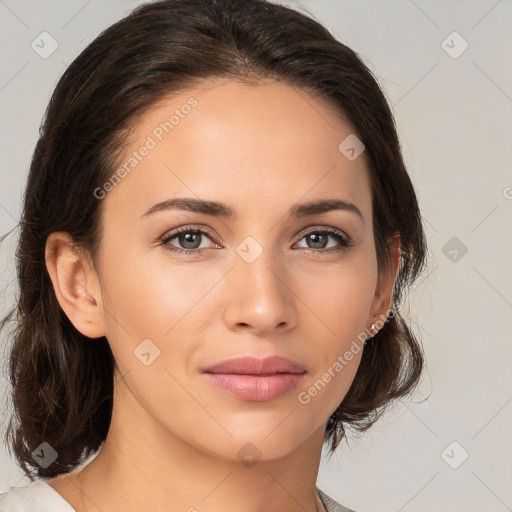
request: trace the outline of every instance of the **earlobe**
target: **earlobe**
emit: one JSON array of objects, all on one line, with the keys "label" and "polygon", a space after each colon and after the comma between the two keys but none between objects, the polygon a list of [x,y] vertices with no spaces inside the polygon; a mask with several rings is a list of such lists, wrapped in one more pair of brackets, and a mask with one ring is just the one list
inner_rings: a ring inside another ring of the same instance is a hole
[{"label": "earlobe", "polygon": [[82,255],[75,245],[71,236],[65,232],[54,232],[49,235],[46,242],[45,255],[46,267],[53,285],[53,289],[60,306],[76,329],[84,335],[91,338],[97,338],[105,335],[103,309],[101,303],[100,288],[96,273],[85,256]]}]

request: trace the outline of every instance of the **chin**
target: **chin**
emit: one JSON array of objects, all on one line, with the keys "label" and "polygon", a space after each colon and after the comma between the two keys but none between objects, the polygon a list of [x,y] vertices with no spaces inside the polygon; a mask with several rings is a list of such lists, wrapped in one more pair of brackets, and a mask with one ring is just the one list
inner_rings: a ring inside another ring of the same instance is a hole
[{"label": "chin", "polygon": [[[239,424],[235,427],[231,427],[225,423],[224,424],[233,437],[227,435],[215,437],[216,443],[208,446],[208,450],[213,450],[218,456],[225,460],[244,463],[249,467],[258,461],[262,462],[280,459],[285,457],[297,450],[312,434],[304,424],[298,426],[296,418],[289,423],[284,419],[287,413],[282,413],[278,421],[259,420],[252,418],[245,426]],[[316,430],[312,426],[312,431]]]}]

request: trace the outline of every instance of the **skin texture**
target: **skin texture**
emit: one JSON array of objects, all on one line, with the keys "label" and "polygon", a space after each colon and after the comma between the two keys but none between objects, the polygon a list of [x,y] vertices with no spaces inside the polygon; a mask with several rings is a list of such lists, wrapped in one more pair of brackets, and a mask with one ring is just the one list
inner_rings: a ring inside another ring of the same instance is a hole
[{"label": "skin texture", "polygon": [[[232,511],[233,504],[247,512],[319,510],[315,488],[326,422],[350,388],[360,361],[361,351],[307,404],[300,404],[297,394],[311,387],[373,322],[388,315],[399,259],[398,238],[392,247],[392,265],[378,277],[373,231],[370,179],[363,155],[351,162],[337,148],[352,131],[324,102],[281,82],[266,81],[253,85],[219,79],[166,98],[143,116],[134,130],[126,156],[138,150],[157,126],[193,97],[198,104],[167,134],[157,144],[102,200],[104,232],[100,255],[100,268],[95,270],[74,248],[67,233],[51,233],[46,246],[47,267],[60,305],[78,330],[90,338],[107,336],[116,360],[114,409],[110,431],[101,453],[82,470],[47,482],[79,511]],[[257,402],[236,398],[209,383],[201,369],[228,358],[244,355],[263,357],[276,353],[304,365],[306,374],[300,387],[273,401]],[[168,210],[141,217],[153,204],[177,196],[219,201],[235,209],[237,220],[186,211]],[[351,202],[361,210],[364,219],[349,211],[335,210],[302,218],[291,218],[287,211],[297,203],[336,198]],[[211,235],[199,235],[202,254],[179,254],[167,248],[192,248],[192,238],[175,237],[164,246],[159,240],[179,226],[190,226],[190,230],[209,228]],[[353,240],[353,246],[334,252],[321,252],[341,244],[330,235],[315,246],[307,236],[327,228],[339,229]],[[161,354],[147,367],[133,353],[144,339],[151,339]],[[261,458],[249,468],[236,454],[249,442],[257,448]],[[237,251],[248,236],[255,238],[248,250],[260,247],[263,252],[250,264]]]}]

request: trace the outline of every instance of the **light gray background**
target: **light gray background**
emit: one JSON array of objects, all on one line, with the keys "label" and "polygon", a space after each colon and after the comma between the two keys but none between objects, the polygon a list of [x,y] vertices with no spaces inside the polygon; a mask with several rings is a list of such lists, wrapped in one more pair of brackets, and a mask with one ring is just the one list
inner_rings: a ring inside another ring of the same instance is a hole
[{"label": "light gray background", "polygon": [[[430,269],[414,289],[405,311],[421,337],[427,357],[427,371],[414,398],[401,402],[361,439],[350,435],[349,444],[343,443],[334,457],[321,463],[318,485],[332,497],[359,512],[426,511],[502,512],[512,510],[512,468],[510,430],[512,415],[512,349],[510,327],[512,308],[512,177],[511,168],[512,106],[512,2],[508,0],[449,1],[403,0],[302,0],[285,4],[309,11],[341,40],[357,51],[378,77],[393,106],[405,156],[419,198],[430,247]],[[18,223],[24,185],[41,118],[55,84],[66,67],[99,32],[140,3],[134,0],[80,0],[54,1],[0,0],[0,41],[1,45],[0,104],[1,113],[0,232],[5,233]],[[16,231],[0,247],[1,290],[0,313],[5,313],[15,294],[13,255]],[[27,481],[11,460],[0,450],[0,489]],[[60,46],[48,59],[42,59],[30,46],[43,31],[48,31]],[[0,391],[7,402],[8,384],[4,366]],[[464,449],[470,456],[456,469],[451,468],[462,460]],[[8,411],[2,409],[3,427]]]}]

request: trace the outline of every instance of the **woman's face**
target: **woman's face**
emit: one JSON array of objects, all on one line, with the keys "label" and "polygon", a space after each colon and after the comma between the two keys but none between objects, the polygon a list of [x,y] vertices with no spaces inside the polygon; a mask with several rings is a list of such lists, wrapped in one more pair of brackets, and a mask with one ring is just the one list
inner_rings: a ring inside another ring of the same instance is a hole
[{"label": "woman's face", "polygon": [[[207,86],[190,89],[160,103],[141,119],[119,168],[126,164],[117,184],[108,183],[97,194],[102,205],[104,230],[100,255],[99,301],[104,309],[104,330],[131,397],[114,406],[138,408],[142,424],[149,420],[173,436],[205,452],[235,461],[251,442],[265,459],[273,459],[291,452],[313,434],[324,430],[326,421],[347,393],[361,360],[362,334],[375,319],[378,291],[376,255],[372,231],[372,210],[369,176],[363,154],[349,127],[333,116],[326,105],[301,91],[279,82],[267,82],[252,86],[218,79]],[[286,368],[266,368],[268,375],[258,377],[249,365],[219,370],[215,376],[204,371],[212,365],[244,355],[260,359],[278,355],[296,363],[295,374]],[[216,214],[161,206],[164,201],[183,199],[217,203]],[[296,207],[322,201],[343,201],[355,206],[296,213]],[[245,371],[253,376],[228,374]]]}]

